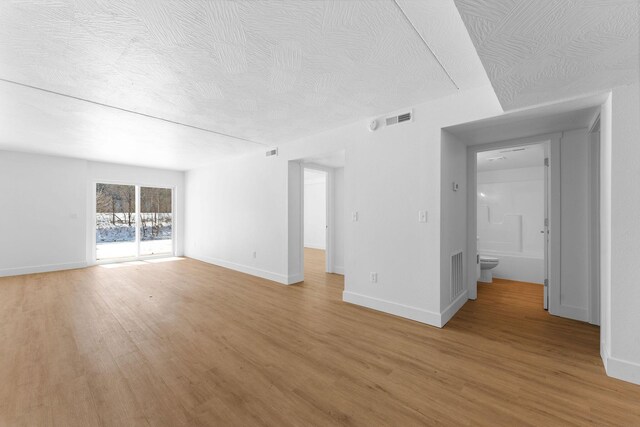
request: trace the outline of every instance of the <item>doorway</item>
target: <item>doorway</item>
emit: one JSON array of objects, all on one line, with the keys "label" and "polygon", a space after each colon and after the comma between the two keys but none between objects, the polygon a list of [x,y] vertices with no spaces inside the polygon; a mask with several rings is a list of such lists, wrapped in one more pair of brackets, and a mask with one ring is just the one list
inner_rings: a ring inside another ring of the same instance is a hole
[{"label": "doorway", "polygon": [[548,281],[549,227],[549,140],[527,144],[478,147],[475,158],[476,168],[476,279],[479,286],[508,287],[511,293],[517,295],[519,291],[538,300],[538,308],[548,309]]},{"label": "doorway", "polygon": [[[329,273],[345,275],[345,229],[346,224],[345,205],[346,196],[345,161],[345,151],[341,150],[310,157],[297,159],[288,161],[288,175],[289,179],[288,194],[288,229],[289,233],[288,270],[287,284],[302,283],[305,279],[305,265],[312,257],[305,257],[305,252],[320,254],[315,257],[316,270],[325,275]],[[315,189],[305,189],[305,170],[308,178],[315,176]],[[305,192],[315,194],[315,201],[305,199]],[[310,223],[315,224],[313,233],[304,232]],[[324,239],[324,254],[321,246]],[[321,230],[324,223],[324,234]],[[322,193],[325,197],[323,204]],[[322,211],[324,207],[324,219]]]},{"label": "doorway", "polygon": [[129,184],[95,183],[95,258],[97,262],[125,261],[158,256],[171,256],[175,253],[174,244],[174,207],[174,197],[172,188],[162,188]]},{"label": "doorway", "polygon": [[[515,149],[547,141],[548,147],[545,151],[545,190],[547,194],[543,203],[546,214],[542,225],[538,224],[529,230],[532,236],[535,229],[543,237],[544,251],[544,286],[539,306],[547,308],[552,315],[598,324],[599,302],[598,294],[599,280],[597,269],[593,267],[599,263],[599,243],[597,237],[599,233],[598,177],[599,151],[597,133],[582,128],[563,132],[488,144],[468,145],[467,155],[468,173],[467,206],[473,208],[467,210],[467,252],[478,256],[467,260],[467,283],[470,299],[478,298],[478,268],[481,264],[479,249],[488,249],[478,244],[479,233],[478,222],[479,209],[478,202],[479,193],[478,164],[479,153],[498,151],[498,156],[491,157],[493,162],[501,162],[495,157],[516,155]],[[515,255],[521,274],[534,262],[524,256],[526,241],[512,241],[510,247],[503,241],[502,253],[497,256],[499,265],[514,260],[509,257]],[[512,234],[525,229],[518,221],[523,220],[516,216],[511,219]],[[518,197],[526,197],[526,191],[521,191]],[[492,260],[485,260],[486,265]]]},{"label": "doorway", "polygon": [[330,201],[328,196],[330,192],[328,171],[317,168],[305,166],[303,172],[303,198],[303,222],[304,268],[305,274],[318,271],[331,272],[331,264],[329,260],[331,250],[326,243],[330,238],[328,231],[328,218],[330,214]]}]

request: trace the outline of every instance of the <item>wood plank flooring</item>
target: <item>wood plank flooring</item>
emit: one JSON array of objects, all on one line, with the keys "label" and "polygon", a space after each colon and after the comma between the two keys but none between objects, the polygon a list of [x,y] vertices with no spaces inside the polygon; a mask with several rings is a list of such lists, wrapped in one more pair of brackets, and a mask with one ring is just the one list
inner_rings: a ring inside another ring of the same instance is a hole
[{"label": "wood plank flooring", "polygon": [[78,270],[0,279],[0,426],[187,425],[268,425],[272,426],[311,425],[411,426],[416,425],[640,425],[640,387],[606,377],[599,356],[597,327],[548,315],[541,307],[541,286],[502,281],[479,287],[479,300],[467,303],[443,330],[341,302],[342,276],[323,274],[323,252],[307,250],[307,280],[303,285],[284,286],[189,259],[106,268],[101,266]]}]

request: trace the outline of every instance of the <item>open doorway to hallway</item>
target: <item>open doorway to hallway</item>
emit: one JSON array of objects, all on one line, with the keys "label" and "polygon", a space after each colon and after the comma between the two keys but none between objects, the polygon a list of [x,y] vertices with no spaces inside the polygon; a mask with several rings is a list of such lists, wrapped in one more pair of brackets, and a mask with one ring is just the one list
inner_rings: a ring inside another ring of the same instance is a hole
[{"label": "open doorway to hallway", "polygon": [[317,168],[305,167],[303,180],[304,190],[303,221],[304,265],[305,277],[314,274],[329,272],[331,267],[327,262],[328,219],[330,204],[328,200],[328,172]]},{"label": "open doorway to hallway", "polygon": [[300,257],[304,278],[310,274],[325,276],[330,273],[344,275],[345,243],[345,152],[343,150],[298,160],[300,171],[301,206],[300,213],[300,245],[296,251]]}]

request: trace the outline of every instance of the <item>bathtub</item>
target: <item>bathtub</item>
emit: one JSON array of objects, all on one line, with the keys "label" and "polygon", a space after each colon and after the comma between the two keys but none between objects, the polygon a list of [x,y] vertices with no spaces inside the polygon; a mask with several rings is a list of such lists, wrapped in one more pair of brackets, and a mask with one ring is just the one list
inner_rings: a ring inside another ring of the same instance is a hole
[{"label": "bathtub", "polygon": [[499,265],[492,270],[494,278],[498,278],[540,284],[544,284],[544,258],[541,256],[533,255],[517,254],[495,251],[484,250],[479,250],[479,254],[499,258]]}]

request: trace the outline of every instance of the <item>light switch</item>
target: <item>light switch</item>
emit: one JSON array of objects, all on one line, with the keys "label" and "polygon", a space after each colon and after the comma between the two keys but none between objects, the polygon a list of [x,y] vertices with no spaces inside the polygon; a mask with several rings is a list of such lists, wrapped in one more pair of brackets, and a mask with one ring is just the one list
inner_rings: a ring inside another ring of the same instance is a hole
[{"label": "light switch", "polygon": [[424,211],[420,210],[418,214],[418,221],[421,223],[426,223],[427,221],[427,211]]}]

